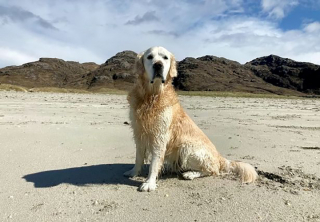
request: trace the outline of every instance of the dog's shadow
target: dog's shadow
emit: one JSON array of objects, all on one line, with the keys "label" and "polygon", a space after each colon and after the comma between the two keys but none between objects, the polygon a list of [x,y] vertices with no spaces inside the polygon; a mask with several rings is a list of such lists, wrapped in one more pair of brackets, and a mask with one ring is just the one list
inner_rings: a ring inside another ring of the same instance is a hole
[{"label": "dog's shadow", "polygon": [[131,164],[104,164],[98,165],[86,166],[71,168],[39,172],[22,176],[28,182],[33,182],[35,187],[40,188],[44,188],[53,187],[65,183],[74,185],[78,186],[82,186],[96,184],[121,184],[125,185],[138,187],[141,183],[141,182],[130,179],[123,176],[123,173],[130,169],[135,165]]}]

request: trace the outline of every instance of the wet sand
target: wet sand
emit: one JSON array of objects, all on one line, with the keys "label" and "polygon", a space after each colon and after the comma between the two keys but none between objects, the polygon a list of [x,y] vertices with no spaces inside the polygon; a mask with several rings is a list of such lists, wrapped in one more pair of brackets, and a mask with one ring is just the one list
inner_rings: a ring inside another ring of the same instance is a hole
[{"label": "wet sand", "polygon": [[0,91],[0,221],[320,221],[320,99],[277,99],[190,97],[184,96],[180,98],[186,111],[215,144],[220,153],[229,159],[248,162],[257,168],[261,178],[254,184],[243,185],[231,175],[201,178],[193,181],[185,181],[177,175],[163,175],[158,182],[159,187],[155,192],[145,193],[136,191],[138,187],[145,178],[147,169],[142,177],[130,179],[121,176],[134,165],[135,149],[129,122],[126,97],[118,95],[36,93],[9,92]]}]

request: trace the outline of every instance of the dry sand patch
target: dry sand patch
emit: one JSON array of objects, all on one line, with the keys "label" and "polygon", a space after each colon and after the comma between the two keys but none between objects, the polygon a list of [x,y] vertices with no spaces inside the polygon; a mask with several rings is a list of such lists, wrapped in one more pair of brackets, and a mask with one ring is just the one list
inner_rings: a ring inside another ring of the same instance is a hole
[{"label": "dry sand patch", "polygon": [[151,193],[141,193],[136,190],[144,176],[129,180],[121,174],[131,168],[135,157],[134,145],[128,118],[128,107],[125,97],[119,95],[0,92],[0,200],[0,221],[188,221],[320,221],[320,215],[320,130],[320,100],[312,99],[285,99],[196,97],[182,96],[181,101],[186,111],[204,131],[223,155],[230,159],[246,161],[255,166],[260,174],[260,180],[254,185],[242,185],[230,175],[203,178],[192,181],[184,181],[177,175],[163,175],[159,182],[159,189]]}]

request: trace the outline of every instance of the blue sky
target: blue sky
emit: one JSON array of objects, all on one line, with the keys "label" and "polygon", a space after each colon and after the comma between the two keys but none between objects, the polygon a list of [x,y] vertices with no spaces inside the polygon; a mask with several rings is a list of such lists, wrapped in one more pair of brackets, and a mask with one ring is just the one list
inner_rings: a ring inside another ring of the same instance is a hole
[{"label": "blue sky", "polygon": [[243,63],[247,62],[255,58],[272,54],[300,61],[305,61],[320,64],[320,0],[283,0],[279,1],[271,0],[199,0],[139,0],[135,1],[125,0],[22,0],[0,0],[0,67],[15,65],[37,60],[41,57],[55,57],[67,60],[83,62],[93,61],[100,64],[118,52],[125,50],[140,52],[152,46],[159,45],[166,47],[175,54],[178,60],[188,57],[197,57],[205,55],[213,55],[230,59]]}]

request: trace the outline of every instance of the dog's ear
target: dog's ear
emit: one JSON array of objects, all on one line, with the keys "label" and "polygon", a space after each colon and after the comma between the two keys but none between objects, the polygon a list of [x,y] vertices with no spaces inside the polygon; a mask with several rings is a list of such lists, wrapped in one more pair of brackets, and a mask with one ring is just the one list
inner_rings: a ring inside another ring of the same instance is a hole
[{"label": "dog's ear", "polygon": [[177,77],[177,71],[176,62],[175,58],[173,54],[171,54],[171,61],[170,65],[169,74],[171,78]]},{"label": "dog's ear", "polygon": [[145,70],[144,66],[143,61],[144,52],[140,53],[139,53],[136,58],[135,62],[134,73],[135,73],[139,75],[140,75],[144,74]]}]

